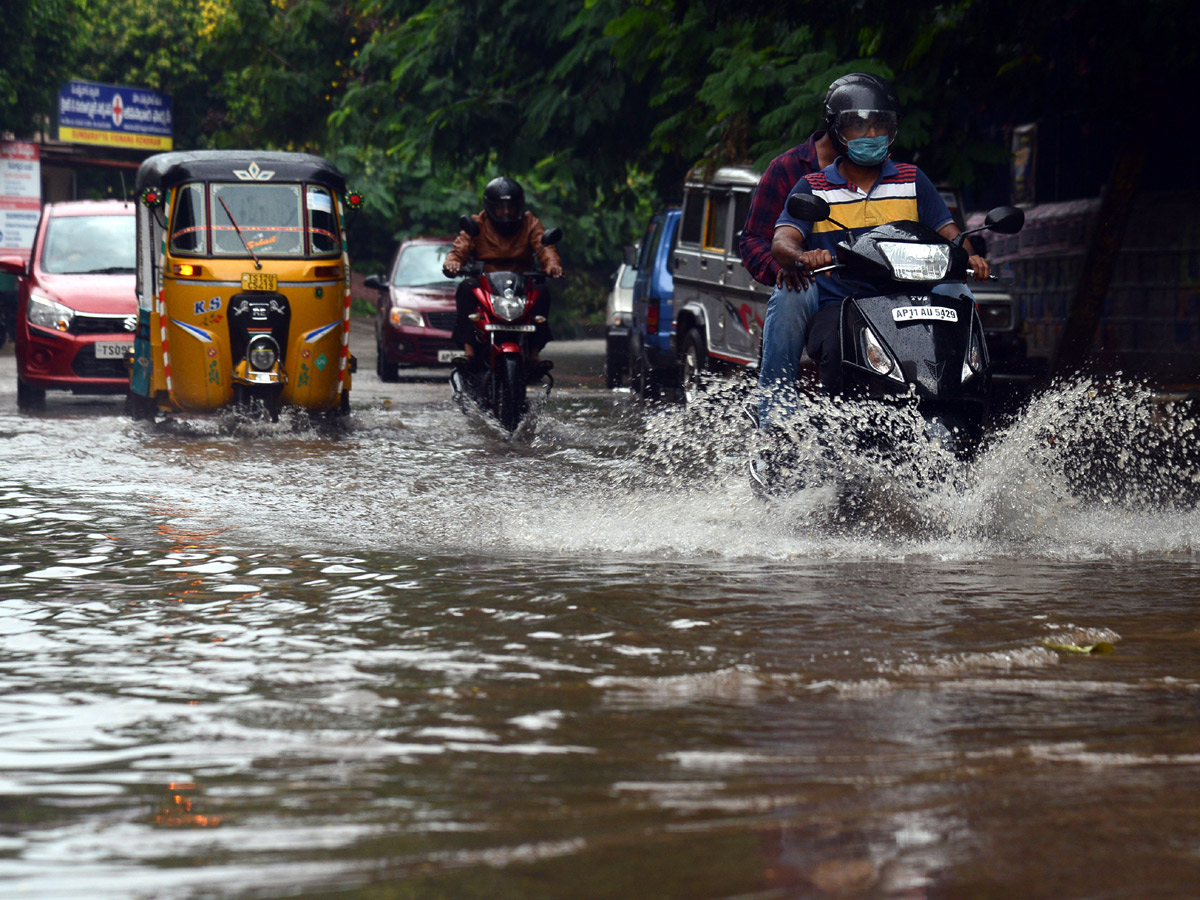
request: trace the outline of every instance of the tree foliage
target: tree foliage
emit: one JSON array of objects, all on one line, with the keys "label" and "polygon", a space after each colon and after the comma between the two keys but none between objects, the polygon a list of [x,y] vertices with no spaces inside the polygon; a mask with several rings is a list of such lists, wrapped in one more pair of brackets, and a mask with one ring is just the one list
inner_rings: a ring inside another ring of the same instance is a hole
[{"label": "tree foliage", "polygon": [[872,0],[763,0],[752,7],[725,0],[322,0],[11,0],[0,24],[0,126],[20,133],[52,109],[57,83],[71,76],[147,86],[173,95],[177,146],[309,149],[332,158],[368,197],[353,233],[360,254],[381,264],[398,236],[452,231],[459,214],[479,209],[482,184],[500,172],[521,179],[538,214],[568,233],[562,248],[569,267],[603,270],[616,264],[619,245],[636,238],[652,208],[676,198],[691,166],[738,162],[759,166],[821,126],[820,105],[829,82],[848,71],[870,71],[895,80],[905,111],[895,155],[918,162],[932,178],[976,188],[991,200],[1003,200],[1009,127],[1038,120],[1065,150],[1056,160],[1055,184],[1064,192],[1098,194],[1111,160],[1111,145],[1164,114],[1172,85],[1195,70],[1195,51],[1171,25],[1191,18],[1185,0],[1120,0],[1102,12],[1083,0],[940,0],[916,5]]}]

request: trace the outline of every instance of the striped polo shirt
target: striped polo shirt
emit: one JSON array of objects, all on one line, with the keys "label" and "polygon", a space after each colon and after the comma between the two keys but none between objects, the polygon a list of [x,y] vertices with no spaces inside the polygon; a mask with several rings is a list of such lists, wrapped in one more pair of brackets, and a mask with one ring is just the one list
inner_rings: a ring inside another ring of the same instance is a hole
[{"label": "striped polo shirt", "polygon": [[[846,230],[830,221],[835,220],[849,228],[852,236],[857,236],[875,226],[903,220],[917,221],[937,231],[952,221],[952,217],[942,197],[925,174],[914,164],[894,163],[889,157],[882,165],[880,175],[869,191],[865,193],[847,181],[838,169],[841,158],[823,170],[800,178],[790,193],[808,193],[824,198],[829,205],[831,220],[815,223],[795,219],[784,209],[775,226],[791,226],[804,234],[806,249],[827,249],[836,257],[836,244],[847,239]],[[853,292],[836,273],[817,277],[819,301],[823,303],[839,301]]]}]

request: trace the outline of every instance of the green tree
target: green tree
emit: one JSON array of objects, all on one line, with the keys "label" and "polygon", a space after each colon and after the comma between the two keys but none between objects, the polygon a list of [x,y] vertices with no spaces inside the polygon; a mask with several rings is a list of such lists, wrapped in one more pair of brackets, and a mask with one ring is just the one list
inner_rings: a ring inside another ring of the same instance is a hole
[{"label": "green tree", "polygon": [[83,0],[6,0],[4,13],[0,17],[0,132],[7,131],[22,136],[52,122],[60,83],[69,79],[78,43],[76,35],[83,12]]}]

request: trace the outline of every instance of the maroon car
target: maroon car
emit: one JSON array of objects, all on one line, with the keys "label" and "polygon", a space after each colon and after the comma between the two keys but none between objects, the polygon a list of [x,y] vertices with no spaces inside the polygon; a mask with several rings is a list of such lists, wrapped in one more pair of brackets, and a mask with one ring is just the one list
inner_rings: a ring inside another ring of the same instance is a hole
[{"label": "maroon car", "polygon": [[458,280],[446,278],[441,271],[444,259],[452,248],[452,239],[423,237],[407,240],[398,248],[388,277],[372,276],[365,280],[365,286],[379,290],[375,328],[377,356],[377,373],[384,382],[397,381],[399,367],[448,365],[462,350],[450,340],[455,320],[455,291]]},{"label": "maroon car", "polygon": [[130,382],[124,356],[132,344],[137,315],[135,287],[135,204],[119,201],[80,201],[48,204],[43,208],[28,264],[19,257],[0,258],[0,271],[18,276],[15,340],[19,409],[43,408],[47,389],[69,390],[81,394],[125,393]]}]

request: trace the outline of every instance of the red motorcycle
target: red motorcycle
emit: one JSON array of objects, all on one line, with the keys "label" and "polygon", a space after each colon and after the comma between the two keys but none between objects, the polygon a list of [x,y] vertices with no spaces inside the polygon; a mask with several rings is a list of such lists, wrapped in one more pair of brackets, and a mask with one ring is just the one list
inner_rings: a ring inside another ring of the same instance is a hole
[{"label": "red motorcycle", "polygon": [[[549,372],[553,365],[550,361],[531,359],[529,344],[533,334],[546,319],[535,312],[547,278],[543,271],[525,272],[497,271],[485,273],[482,261],[474,261],[461,268],[462,275],[478,278],[474,293],[478,303],[477,311],[470,316],[485,348],[472,363],[460,363],[451,376],[451,385],[460,404],[467,399],[473,400],[492,414],[507,432],[515,432],[528,409],[527,386],[545,381],[547,396],[554,384]],[[541,240],[543,247],[555,244],[562,239],[562,229],[554,228],[543,233]],[[478,232],[478,225],[469,217],[463,216],[459,226],[474,237]]]}]

